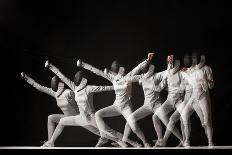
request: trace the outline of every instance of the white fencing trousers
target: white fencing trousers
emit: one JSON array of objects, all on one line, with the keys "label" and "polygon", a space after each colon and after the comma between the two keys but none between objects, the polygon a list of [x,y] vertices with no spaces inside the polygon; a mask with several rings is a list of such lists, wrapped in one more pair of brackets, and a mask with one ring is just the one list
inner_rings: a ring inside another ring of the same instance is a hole
[{"label": "white fencing trousers", "polygon": [[177,108],[175,112],[173,113],[169,119],[169,122],[167,126],[167,129],[171,131],[171,133],[174,127],[176,122],[180,119],[181,119],[181,113],[184,109],[189,100],[190,100],[192,92],[186,92],[184,99],[184,101],[180,103],[177,104]]},{"label": "white fencing trousers", "polygon": [[[98,129],[94,115],[89,118],[88,120],[84,117],[80,115],[75,115],[77,116],[69,116],[61,118],[58,125],[58,129],[57,127],[56,130],[60,130],[59,127],[62,126],[79,126],[84,128],[88,130],[96,135],[103,137],[104,137],[113,141],[118,142],[118,139],[109,136],[103,133],[100,133],[99,129]],[[60,132],[57,131],[58,134],[56,135],[53,134],[52,139],[53,143],[58,136],[59,136]],[[122,135],[121,136],[122,138]]]},{"label": "white fencing trousers", "polygon": [[132,113],[129,117],[128,120],[132,122],[133,123],[141,119],[142,119],[147,116],[151,114],[154,114],[157,109],[161,106],[162,102],[161,101],[157,101],[160,102],[155,104],[157,105],[153,106],[151,105],[153,104],[145,104]]},{"label": "white fencing trousers", "polygon": [[169,93],[166,101],[156,110],[155,114],[160,118],[163,116],[169,115],[168,114],[172,111],[178,109],[179,106],[182,101],[183,103],[183,94],[181,93]]},{"label": "white fencing trousers", "polygon": [[102,131],[110,136],[111,136],[115,137],[120,136],[121,140],[122,138],[122,134],[114,130],[107,126],[103,119],[105,117],[110,117],[119,116],[121,115],[127,120],[130,115],[132,114],[132,110],[131,106],[127,105],[126,105],[122,108],[118,107],[118,106],[113,104],[113,105],[106,107],[102,109],[101,109],[95,113],[96,121],[97,124],[100,130],[101,131]]},{"label": "white fencing trousers", "polygon": [[62,118],[61,118],[59,123],[60,125],[69,126],[80,126],[90,131],[95,134],[100,136],[100,133],[98,129],[96,124],[95,119],[94,117],[90,117],[92,118],[88,121],[84,119],[81,115],[77,115],[75,116],[70,116]]},{"label": "white fencing trousers", "polygon": [[203,126],[207,123],[211,123],[211,106],[210,101],[209,92],[194,92],[192,96],[184,109],[181,114],[182,120],[183,118],[183,123],[186,125],[190,123],[189,121],[190,117],[195,110],[197,114],[198,115]]},{"label": "white fencing trousers", "polygon": [[[159,100],[154,104],[147,104],[147,103],[142,106],[136,110],[128,117],[126,126],[124,127],[128,129],[125,129],[126,132],[124,132],[123,140],[126,141],[129,136],[131,132],[131,127],[135,129],[136,127],[136,123],[137,121],[142,119],[149,115],[154,114],[157,109],[161,106],[162,102]],[[155,127],[155,124],[154,125]]]},{"label": "white fencing trousers", "polygon": [[[167,127],[167,126],[169,122],[168,114],[173,111],[174,111],[181,105],[179,104],[183,102],[183,93],[169,93],[166,101],[156,110],[155,115],[158,116],[158,117],[163,123],[166,127]],[[172,131],[173,131],[173,133],[178,139],[182,140],[181,134],[179,133],[178,129],[174,127]],[[166,143],[165,140],[164,138],[164,143]]]},{"label": "white fencing trousers", "polygon": [[65,115],[63,114],[52,114],[48,116],[47,123],[48,136],[48,140],[50,140],[55,130],[56,126],[56,124],[58,124],[61,118],[65,117]]}]

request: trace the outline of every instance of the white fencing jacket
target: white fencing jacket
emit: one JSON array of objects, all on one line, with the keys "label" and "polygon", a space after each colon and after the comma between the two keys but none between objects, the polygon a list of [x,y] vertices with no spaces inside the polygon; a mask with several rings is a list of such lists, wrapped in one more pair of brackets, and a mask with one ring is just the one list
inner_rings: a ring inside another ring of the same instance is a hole
[{"label": "white fencing jacket", "polygon": [[166,81],[162,81],[167,85],[168,93],[169,94],[175,94],[180,93],[178,94],[184,93],[184,90],[182,84],[183,84],[181,79],[183,78],[182,76],[182,72],[180,71],[175,72],[177,73],[173,73],[173,69],[169,69],[171,70],[168,70],[167,78],[164,80]]},{"label": "white fencing jacket", "polygon": [[52,65],[51,65],[50,69],[66,84],[70,87],[73,92],[74,90],[75,96],[75,100],[79,108],[79,109],[81,116],[82,116],[87,119],[87,122],[90,118],[90,116],[93,117],[95,112],[95,109],[93,105],[93,94],[98,92],[109,91],[113,90],[113,86],[95,86],[87,85],[87,79],[83,78],[82,79],[80,84],[78,85],[80,86],[76,86],[73,81],[63,75],[59,70],[59,69]]},{"label": "white fencing jacket", "polygon": [[164,86],[162,82],[161,84],[162,79],[167,75],[167,70],[161,72],[155,73],[154,72],[154,65],[153,67],[149,67],[149,68],[148,72],[144,74],[138,75],[133,76],[131,79],[133,81],[139,82],[143,89],[144,95],[145,101],[144,99],[144,104],[148,104],[153,107],[156,105],[157,101],[160,101],[160,92],[165,88],[165,84]]},{"label": "white fencing jacket", "polygon": [[82,67],[96,74],[105,78],[111,82],[113,83],[113,85],[115,92],[116,96],[114,104],[122,109],[127,105],[131,104],[130,103],[132,90],[132,82],[136,82],[135,78],[133,78],[133,76],[139,73],[142,68],[143,67],[148,64],[148,61],[146,60],[142,62],[137,66],[130,72],[124,76],[123,76],[120,74],[113,73],[111,72],[107,72],[107,73],[100,70],[86,63],[82,62]]},{"label": "white fencing jacket", "polygon": [[27,80],[25,80],[35,88],[41,92],[45,93],[55,98],[57,102],[57,105],[62,111],[66,116],[70,116],[77,115],[79,112],[79,110],[77,106],[76,105],[74,92],[69,89],[64,89],[64,85],[63,83],[59,83],[58,86],[58,90],[56,92],[49,88],[42,86],[36,82],[31,78],[27,76]]},{"label": "white fencing jacket", "polygon": [[196,67],[192,67],[188,76],[185,76],[188,78],[186,78],[191,85],[193,89],[194,92],[199,92],[199,93],[204,91],[205,92],[212,88],[214,84],[213,81],[213,76],[211,68],[209,66],[205,65],[202,67],[200,69],[198,65],[194,66]]},{"label": "white fencing jacket", "polygon": [[183,88],[185,91],[185,93],[191,93],[192,91],[192,86],[189,82],[188,80],[188,76],[190,76],[190,74],[191,68],[187,68],[185,71],[181,70],[181,74],[183,75],[181,77],[182,79],[181,78],[182,82],[183,85],[181,85],[185,88]]}]

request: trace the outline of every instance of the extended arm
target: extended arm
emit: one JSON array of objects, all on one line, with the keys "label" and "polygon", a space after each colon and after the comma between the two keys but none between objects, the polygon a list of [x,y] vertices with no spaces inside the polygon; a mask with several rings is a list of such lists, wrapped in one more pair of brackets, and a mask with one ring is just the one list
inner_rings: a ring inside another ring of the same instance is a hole
[{"label": "extended arm", "polygon": [[61,73],[59,69],[57,68],[52,64],[48,61],[46,61],[45,66],[47,68],[48,68],[58,76],[64,83],[68,85],[69,88],[70,86],[71,90],[75,91],[73,90],[75,90],[75,85],[71,80]]},{"label": "extended arm", "polygon": [[81,67],[94,73],[97,75],[102,77],[110,81],[111,82],[112,82],[112,78],[107,74],[106,74],[101,70],[96,68],[91,65],[81,61],[82,60],[78,60],[77,62],[77,66],[80,67]]},{"label": "extended arm", "polygon": [[49,88],[42,86],[36,82],[31,78],[24,73],[22,71],[21,76],[21,78],[25,80],[25,81],[31,85],[39,91],[45,93],[54,97],[55,97],[55,92],[50,88]]},{"label": "extended arm", "polygon": [[147,65],[148,65],[148,64],[151,60],[154,54],[155,53],[148,53],[148,58],[135,67],[132,71],[127,74],[126,76],[133,76],[139,73],[141,69]]},{"label": "extended arm", "polygon": [[126,79],[130,82],[139,82],[141,79],[143,75],[135,75],[133,76],[126,77],[128,78]]},{"label": "extended arm", "polygon": [[112,86],[88,86],[87,89],[88,92],[93,93],[102,92],[106,91],[110,91],[114,90],[114,87]]}]

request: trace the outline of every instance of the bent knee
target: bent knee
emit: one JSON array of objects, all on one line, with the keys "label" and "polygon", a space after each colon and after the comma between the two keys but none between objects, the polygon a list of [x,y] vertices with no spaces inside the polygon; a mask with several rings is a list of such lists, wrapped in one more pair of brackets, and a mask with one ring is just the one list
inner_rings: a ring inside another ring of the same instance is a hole
[{"label": "bent knee", "polygon": [[152,119],[158,119],[158,117],[156,113],[155,112],[152,116]]},{"label": "bent knee", "polygon": [[48,120],[53,120],[54,116],[53,115],[49,115],[48,118]]},{"label": "bent knee", "polygon": [[184,122],[184,120],[188,120],[190,116],[188,113],[182,112],[180,113],[180,117]]},{"label": "bent knee", "polygon": [[159,108],[155,111],[155,115],[154,113],[153,117],[154,115],[158,116],[158,117],[163,115],[164,114],[164,110],[160,108]]},{"label": "bent knee", "polygon": [[57,117],[53,115],[49,115],[48,118],[48,122],[54,122],[57,118]]},{"label": "bent knee", "polygon": [[207,120],[208,121],[204,121],[202,124],[202,125],[204,128],[208,126],[212,126],[212,125],[211,121]]},{"label": "bent knee", "polygon": [[59,125],[65,125],[66,119],[65,118],[61,118],[58,124]]},{"label": "bent knee", "polygon": [[103,114],[100,110],[95,113],[95,118],[97,119],[103,116]]},{"label": "bent knee", "polygon": [[127,121],[129,124],[130,125],[135,123],[136,121],[136,120],[133,115],[130,115],[127,119]]},{"label": "bent knee", "polygon": [[171,123],[174,123],[178,121],[179,119],[179,117],[177,116],[171,116],[169,119],[170,124]]}]

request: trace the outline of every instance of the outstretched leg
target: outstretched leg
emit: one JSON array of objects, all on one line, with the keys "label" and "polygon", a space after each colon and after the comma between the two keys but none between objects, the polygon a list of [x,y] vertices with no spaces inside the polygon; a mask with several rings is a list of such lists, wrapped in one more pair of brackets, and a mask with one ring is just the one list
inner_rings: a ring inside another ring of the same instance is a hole
[{"label": "outstretched leg", "polygon": [[106,135],[101,135],[99,130],[96,125],[95,125],[91,123],[91,124],[84,126],[82,127],[88,130],[96,135],[100,136],[100,139],[99,137],[98,142],[95,146],[96,147],[100,147],[108,142],[110,138]]},{"label": "outstretched leg", "polygon": [[162,126],[160,120],[156,114],[153,114],[152,118],[154,127],[157,135],[158,140],[156,141],[161,141],[163,137],[162,132]]},{"label": "outstretched leg", "polygon": [[[139,108],[134,112],[132,113],[131,109],[130,108],[126,108],[123,110],[123,114],[124,116],[127,120],[127,124],[129,124],[129,126],[137,136],[138,137],[141,139],[144,145],[144,146],[148,147],[150,146],[145,137],[142,131],[139,126],[138,127],[137,121],[153,113],[152,112],[152,111],[146,108],[146,105],[143,106]],[[129,134],[127,135],[125,134],[128,134],[124,132],[124,137],[128,138]]]},{"label": "outstretched leg", "polygon": [[50,140],[52,136],[55,129],[57,123],[58,124],[60,120],[60,119],[64,117],[64,115],[60,114],[53,114],[48,116],[47,124],[48,136],[48,140]]},{"label": "outstretched leg", "polygon": [[[84,126],[86,129],[92,132],[97,135],[102,136],[99,139],[97,145],[96,143],[96,147],[99,147],[103,145],[109,141],[110,140],[111,140],[117,143],[117,144],[120,143],[120,139],[122,139],[122,134],[118,132],[113,130],[113,131],[116,135],[116,138],[108,135],[108,134],[103,131],[101,133],[97,125],[95,115],[91,117],[91,121],[87,123],[89,124],[86,126]],[[110,128],[110,127],[106,125],[106,128]]]},{"label": "outstretched leg", "polygon": [[[166,131],[164,136],[163,141],[167,141],[167,140],[169,137],[171,133],[173,133],[174,128],[176,123],[180,118],[180,114],[183,110],[186,104],[186,100],[190,98],[188,98],[189,96],[189,94],[186,98],[185,96],[185,101],[181,102],[181,101],[180,99],[179,103],[176,104],[176,110],[172,115],[169,120],[169,123],[168,123]],[[184,145],[183,144],[185,138],[183,137],[185,137],[184,134],[184,128],[183,123],[181,118],[181,128],[182,136],[183,138],[178,146]]]},{"label": "outstretched leg", "polygon": [[[168,114],[169,113],[174,110],[173,104],[172,106],[169,102],[170,101],[165,101],[163,105],[158,108],[155,113],[155,115],[159,117],[159,118],[163,123],[167,128],[167,126],[169,121]],[[177,138],[178,136],[178,139],[182,140],[182,138],[178,130],[176,130],[178,129],[174,127],[173,132],[173,133]],[[157,141],[156,145],[154,146],[164,146],[166,145],[166,141],[164,138],[164,140],[162,139],[161,141]]]},{"label": "outstretched leg", "polygon": [[115,137],[113,138],[117,139],[117,143],[121,146],[124,147],[128,146],[122,141],[122,134],[112,129],[107,125],[103,119],[105,117],[112,117],[121,115],[122,114],[118,111],[116,106],[112,105],[107,107],[106,107],[102,109],[101,109],[95,113],[95,115],[96,123],[100,131],[101,135],[106,134],[111,137]]},{"label": "outstretched leg", "polygon": [[124,128],[123,139],[122,139],[124,142],[128,140],[128,138],[132,131],[129,124],[128,123],[127,121],[126,124]]},{"label": "outstretched leg", "polygon": [[203,117],[204,123],[203,121],[203,126],[205,130],[206,135],[208,140],[208,144],[209,146],[213,146],[214,145],[213,142],[213,138],[212,140],[213,134],[212,122],[211,117],[211,107],[210,102],[207,98],[207,96],[199,100],[199,105],[201,109],[201,110],[203,113]]},{"label": "outstretched leg", "polygon": [[192,105],[194,104],[193,99],[192,97],[187,103],[185,107],[181,113],[181,119],[183,122],[184,130],[184,134],[185,140],[183,145],[186,147],[189,147],[190,146],[190,142],[189,140],[191,131],[191,127],[190,116],[191,116],[193,112],[193,108]]},{"label": "outstretched leg", "polygon": [[181,123],[181,131],[183,140],[182,141],[181,145],[183,145],[183,141],[184,143],[186,138],[185,137],[184,128],[184,124],[182,119],[179,115]]},{"label": "outstretched leg", "polygon": [[51,146],[54,146],[55,141],[61,133],[63,130],[65,125],[66,126],[85,126],[86,124],[81,117],[82,116],[77,115],[79,116],[70,116],[61,118],[51,138],[47,143]]},{"label": "outstretched leg", "polygon": [[155,131],[157,135],[157,140],[154,140],[152,141],[156,143],[156,141],[161,141],[163,137],[162,132],[162,127],[161,122],[157,115],[155,113],[160,106],[162,105],[162,101],[161,100],[157,100],[154,105],[152,109],[153,114],[152,117],[153,124]]},{"label": "outstretched leg", "polygon": [[[172,115],[169,120],[169,122],[166,129],[165,134],[163,138],[163,141],[166,143],[169,137],[173,131],[175,126],[176,122],[179,120],[180,116],[179,112],[176,110]],[[181,140],[182,142],[182,139]]]}]

